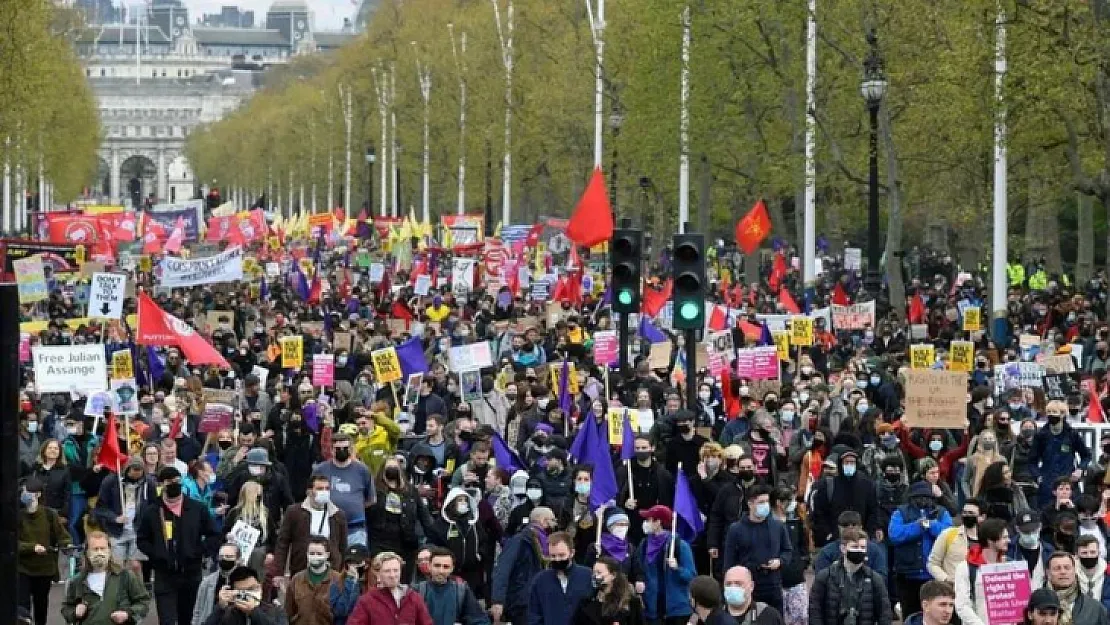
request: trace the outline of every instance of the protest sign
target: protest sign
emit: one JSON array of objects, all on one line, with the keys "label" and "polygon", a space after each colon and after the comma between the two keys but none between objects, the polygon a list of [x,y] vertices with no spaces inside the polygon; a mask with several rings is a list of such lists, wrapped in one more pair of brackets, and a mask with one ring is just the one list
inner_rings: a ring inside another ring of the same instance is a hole
[{"label": "protest sign", "polygon": [[203,388],[203,395],[204,404],[222,404],[230,406],[235,406],[240,403],[238,394],[235,390],[227,389],[219,389]]},{"label": "protest sign", "polygon": [[1040,363],[1024,362],[1008,362],[994,367],[995,379],[995,394],[1000,394],[1004,391],[1012,389],[1029,388],[1042,388],[1042,378],[1046,370]]},{"label": "protest sign", "polygon": [[618,361],[618,340],[616,331],[598,331],[594,333],[593,356],[595,364],[602,365],[609,365]]},{"label": "protest sign", "polygon": [[733,351],[733,340],[731,331],[726,330],[724,331],[709,333],[707,342],[712,346],[712,351],[730,356],[730,358]]},{"label": "protest sign", "polygon": [[342,332],[336,331],[333,336],[333,349],[337,352],[341,350],[352,351],[353,347],[352,338],[352,334],[348,332]]},{"label": "protest sign", "polygon": [[875,320],[875,301],[871,301],[847,306],[831,305],[832,313],[833,327],[838,330],[859,330],[874,326]]},{"label": "protest sign", "polygon": [[981,311],[981,307],[968,307],[963,310],[963,322],[962,327],[963,331],[972,332],[978,331],[982,329]]},{"label": "protest sign", "polygon": [[1070,354],[1057,354],[1057,355],[1046,357],[1041,363],[1047,373],[1054,373],[1067,374],[1076,372],[1075,362]]},{"label": "protest sign", "polygon": [[862,252],[861,248],[844,248],[844,268],[849,271],[859,271],[862,267]]},{"label": "protest sign", "polygon": [[120,380],[114,379],[110,381],[110,390],[114,397],[113,400],[117,414],[126,415],[137,415],[139,412],[138,393],[138,387],[134,379],[126,379]]},{"label": "protest sign", "polygon": [[208,326],[211,330],[234,331],[235,323],[235,312],[228,310],[209,310],[206,315]]},{"label": "protest sign", "polygon": [[15,260],[12,263],[17,285],[18,297],[21,304],[35,303],[47,299],[48,295],[44,267],[41,255],[35,255]]},{"label": "protest sign", "polygon": [[422,274],[416,277],[414,288],[414,294],[418,296],[427,296],[431,286],[431,277],[426,274]]},{"label": "protest sign", "polygon": [[233,525],[230,534],[230,542],[235,543],[239,547],[241,555],[240,560],[240,565],[246,566],[249,560],[250,555],[255,547],[261,535],[261,531],[253,527],[244,521],[240,520]]},{"label": "protest sign", "polygon": [[107,386],[107,364],[104,346],[99,344],[90,345],[36,346],[32,347],[32,356],[37,393],[66,392],[75,391],[87,393],[106,390]]},{"label": "protest sign", "polygon": [[974,366],[974,344],[970,341],[951,341],[949,351],[949,370],[967,372],[971,372]]},{"label": "protest sign", "polygon": [[[611,407],[608,408],[606,417],[608,428],[610,444],[619,447],[623,445],[623,421],[626,408],[617,408]],[[630,415],[630,424],[635,430],[635,417]]]},{"label": "protest sign", "polygon": [[708,352],[708,358],[706,366],[712,376],[719,378],[728,367],[728,357],[724,354],[713,351]]},{"label": "protest sign", "polygon": [[313,354],[313,360],[312,375],[313,385],[319,387],[330,387],[334,386],[335,378],[335,362],[334,355],[330,354]]},{"label": "protest sign", "polygon": [[217,432],[223,429],[230,429],[232,425],[234,408],[230,405],[222,403],[206,403],[205,407],[197,426],[197,432],[204,433]]},{"label": "protest sign", "polygon": [[397,352],[394,347],[389,347],[371,352],[371,358],[376,378],[379,383],[387,384],[402,379],[403,374]]},{"label": "protest sign", "polygon": [[776,348],[777,354],[780,360],[785,361],[790,360],[789,350],[790,346],[790,336],[788,332],[782,331],[784,332],[775,332],[771,334]]},{"label": "protest sign", "polygon": [[967,377],[966,373],[931,369],[904,369],[906,391],[904,421],[906,426],[913,428],[961,429],[967,425],[966,411]]},{"label": "protest sign", "polygon": [[481,386],[481,372],[477,369],[472,369],[459,372],[459,386],[461,399],[464,401],[479,401],[483,398]]},{"label": "protest sign", "polygon": [[94,273],[91,278],[87,317],[96,318],[121,319],[125,295],[127,276],[123,274],[101,273]]},{"label": "protest sign", "polygon": [[673,345],[669,340],[664,342],[656,343],[651,344],[650,350],[648,358],[649,368],[654,369],[669,369],[673,349]]},{"label": "protest sign", "polygon": [[[548,363],[550,378],[551,389],[557,398],[560,387],[563,363],[560,361]],[[568,380],[567,384],[569,393],[572,397],[577,396],[580,390],[577,378],[575,365],[572,361],[568,366]]]},{"label": "protest sign", "polygon": [[25,363],[30,362],[31,358],[31,348],[30,333],[20,331],[20,339],[18,351],[19,355],[19,363]]},{"label": "protest sign", "polygon": [[779,363],[777,350],[776,346],[762,346],[758,347],[741,349],[737,351],[736,369],[738,377],[753,380],[775,379],[779,378]]},{"label": "protest sign", "polygon": [[112,352],[111,375],[111,380],[122,380],[135,378],[132,355],[130,350],[125,349]]},{"label": "protest sign", "polygon": [[475,270],[477,262],[475,258],[455,257],[452,259],[451,278],[452,293],[463,295],[468,294],[474,287]]},{"label": "protest sign", "polygon": [[451,371],[458,372],[473,369],[479,369],[493,366],[489,343],[484,341],[471,344],[451,347],[448,356]]},{"label": "protest sign", "polygon": [[385,271],[385,267],[383,263],[373,263],[369,265],[369,278],[370,282],[376,284],[382,282]]},{"label": "protest sign", "polygon": [[418,372],[409,375],[406,381],[405,400],[404,404],[408,407],[416,405],[419,400],[419,395],[420,387],[424,377],[424,372]]},{"label": "protest sign", "polygon": [[805,316],[793,316],[791,319],[791,345],[798,346],[809,346],[813,345],[814,335],[813,319]]},{"label": "protest sign", "polygon": [[993,624],[1020,623],[1024,622],[1025,616],[1024,612],[1029,601],[1031,590],[1028,566],[1025,561],[1019,558],[1018,561],[983,565],[979,567],[978,575],[982,584],[984,599],[987,609],[987,621]]},{"label": "protest sign", "polygon": [[282,337],[280,340],[282,368],[300,369],[303,364],[303,336],[298,335]]},{"label": "protest sign", "polygon": [[261,388],[266,388],[266,384],[269,373],[269,369],[262,367],[258,365],[253,365],[251,373],[259,378],[259,383]]},{"label": "protest sign", "polygon": [[932,368],[936,361],[934,345],[929,344],[915,344],[910,346],[910,360],[912,369],[927,369]]},{"label": "protest sign", "polygon": [[108,413],[118,413],[114,394],[110,391],[97,391],[89,394],[86,400],[84,411],[84,416],[101,417]]},{"label": "protest sign", "polygon": [[189,260],[175,257],[166,257],[160,262],[161,274],[159,281],[160,286],[170,288],[239,281],[243,279],[243,250],[236,246],[217,255],[205,258]]},{"label": "protest sign", "polygon": [[1067,400],[1068,396],[1072,393],[1072,386],[1070,377],[1065,374],[1046,374],[1043,379],[1045,397],[1049,400]]}]

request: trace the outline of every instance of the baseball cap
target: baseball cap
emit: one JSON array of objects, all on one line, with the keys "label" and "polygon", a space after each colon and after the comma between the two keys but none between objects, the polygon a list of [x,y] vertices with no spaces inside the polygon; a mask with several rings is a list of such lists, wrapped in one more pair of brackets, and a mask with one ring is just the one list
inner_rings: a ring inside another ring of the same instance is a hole
[{"label": "baseball cap", "polygon": [[252,448],[246,455],[245,459],[247,464],[251,465],[270,466],[271,463],[268,458],[268,455],[265,449],[257,448]]},{"label": "baseball cap", "polygon": [[1015,524],[1019,530],[1024,533],[1031,533],[1037,531],[1041,525],[1040,516],[1030,510],[1022,510],[1015,515]]},{"label": "baseball cap", "polygon": [[1056,592],[1048,588],[1041,588],[1033,592],[1029,600],[1027,609],[1033,609],[1054,608],[1060,610],[1061,606]]},{"label": "baseball cap", "polygon": [[671,509],[663,505],[656,505],[647,510],[640,511],[640,518],[648,520],[660,521],[664,527],[669,527],[672,523],[672,514]]}]

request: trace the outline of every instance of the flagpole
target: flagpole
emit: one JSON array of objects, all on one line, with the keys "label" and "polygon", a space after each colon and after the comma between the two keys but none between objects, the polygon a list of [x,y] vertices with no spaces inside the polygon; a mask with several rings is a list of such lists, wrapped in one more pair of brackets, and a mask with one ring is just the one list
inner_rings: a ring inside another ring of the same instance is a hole
[{"label": "flagpole", "polygon": [[804,238],[803,247],[803,283],[806,288],[813,288],[816,278],[815,245],[815,143],[816,121],[815,117],[816,45],[816,0],[810,0],[807,17],[806,90],[805,166]]},{"label": "flagpole", "polygon": [[689,163],[689,105],[690,83],[690,59],[691,37],[690,9],[687,4],[681,15],[683,30],[681,61],[680,118],[680,149],[678,226],[680,233],[686,233],[686,225],[689,220],[689,202],[690,186]]},{"label": "flagpole", "polygon": [[[677,541],[677,523],[678,515],[676,510],[672,509],[671,538],[668,558],[672,560],[675,556],[675,545]],[[677,466],[677,471],[676,475],[681,476],[682,472],[682,464],[680,461]]]}]

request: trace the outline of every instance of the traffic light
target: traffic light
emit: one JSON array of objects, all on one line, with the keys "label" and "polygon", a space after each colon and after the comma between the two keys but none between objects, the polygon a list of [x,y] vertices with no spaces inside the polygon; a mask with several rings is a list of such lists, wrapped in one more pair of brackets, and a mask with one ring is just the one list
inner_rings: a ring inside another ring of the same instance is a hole
[{"label": "traffic light", "polygon": [[610,247],[611,271],[612,275],[611,290],[612,311],[627,314],[640,312],[641,265],[643,234],[641,230],[626,228],[614,229]]},{"label": "traffic light", "polygon": [[673,319],[672,324],[675,329],[703,329],[705,321],[706,281],[706,267],[704,234],[675,234],[673,240]]}]

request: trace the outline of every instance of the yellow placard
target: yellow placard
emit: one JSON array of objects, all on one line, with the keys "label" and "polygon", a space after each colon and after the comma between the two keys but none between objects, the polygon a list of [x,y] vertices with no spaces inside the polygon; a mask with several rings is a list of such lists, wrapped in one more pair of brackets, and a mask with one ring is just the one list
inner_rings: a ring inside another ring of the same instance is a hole
[{"label": "yellow placard", "polygon": [[376,377],[378,382],[385,384],[400,380],[403,376],[398,356],[394,347],[382,349],[371,352],[372,362]]},{"label": "yellow placard", "polygon": [[275,236],[271,236],[267,238],[267,242],[271,250],[276,250],[280,249],[281,245],[279,237]]},{"label": "yellow placard", "polygon": [[[39,333],[48,329],[49,321],[39,321],[21,322],[19,331],[34,334]],[[78,318],[62,319],[62,320],[70,330],[75,330],[83,325],[87,326],[91,324],[91,320],[87,317]]]},{"label": "yellow placard", "polygon": [[[611,445],[622,446],[623,440],[623,429],[625,408],[612,408],[608,408],[607,417],[609,432],[609,440]],[[637,411],[629,411],[629,422],[634,432],[637,431]]]},{"label": "yellow placard", "polygon": [[974,344],[970,341],[951,341],[949,351],[949,370],[956,371],[971,372],[974,365]]},{"label": "yellow placard", "polygon": [[153,266],[151,257],[148,255],[141,255],[139,258],[139,269],[141,272],[148,273],[152,271]]},{"label": "yellow placard", "polygon": [[299,335],[284,337],[280,338],[282,366],[284,368],[300,369],[303,364],[303,337]]},{"label": "yellow placard", "polygon": [[130,350],[120,350],[112,353],[111,379],[116,380],[122,380],[134,378],[134,371],[132,358],[132,354]]},{"label": "yellow placard", "polygon": [[74,250],[75,260],[79,265],[83,265],[86,261],[87,257],[87,252],[86,248],[84,244],[77,244]]},{"label": "yellow placard", "polygon": [[814,335],[813,319],[805,316],[794,316],[790,318],[791,324],[790,344],[796,346],[809,346],[813,345]]},{"label": "yellow placard", "polygon": [[790,359],[789,351],[790,347],[790,333],[786,331],[780,331],[778,332],[773,332],[772,335],[777,353],[779,359],[784,361]]},{"label": "yellow placard", "polygon": [[[550,376],[551,378],[551,387],[557,395],[560,386],[560,379],[562,371],[562,362],[549,363]],[[573,397],[578,395],[579,391],[579,387],[574,363],[570,363],[568,367],[568,372],[569,376],[568,383],[568,392]]]},{"label": "yellow placard", "polygon": [[915,344],[910,346],[910,352],[911,368],[916,369],[931,369],[935,363],[935,353],[934,346],[930,344]]},{"label": "yellow placard", "polygon": [[974,332],[982,329],[981,311],[981,307],[967,307],[963,313],[963,331]]}]

